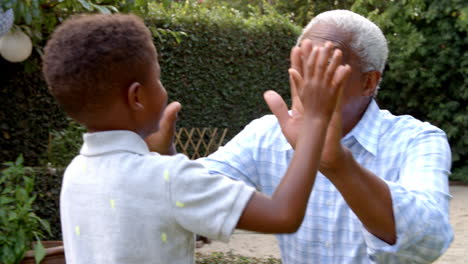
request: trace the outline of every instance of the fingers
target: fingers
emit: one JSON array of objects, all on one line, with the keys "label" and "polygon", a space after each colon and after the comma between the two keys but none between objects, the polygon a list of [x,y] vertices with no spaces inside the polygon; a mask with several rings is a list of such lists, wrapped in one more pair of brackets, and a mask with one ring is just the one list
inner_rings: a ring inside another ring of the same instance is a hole
[{"label": "fingers", "polygon": [[300,95],[300,90],[302,87],[303,83],[303,79],[301,75],[296,69],[291,68],[288,70],[291,89],[292,98]]},{"label": "fingers", "polygon": [[[302,71],[302,76],[309,76],[310,74],[309,72],[312,70],[308,64],[309,59],[313,50],[312,43],[310,40],[304,40],[301,44],[301,51]],[[316,56],[311,56],[314,57]]]},{"label": "fingers", "polygon": [[291,51],[290,57],[291,63],[291,68],[295,69],[301,75],[303,74],[301,54],[301,48],[297,46],[295,46]]},{"label": "fingers", "polygon": [[304,70],[304,77],[307,78],[311,79],[314,74],[316,74],[316,66],[318,58],[318,55],[323,52],[322,49],[322,47],[313,47],[312,51],[310,52],[309,57],[305,59],[307,67],[306,65],[306,69],[308,70]]},{"label": "fingers", "polygon": [[277,118],[279,122],[281,127],[284,127],[287,121],[290,117],[288,112],[288,108],[282,97],[277,93],[273,91],[268,91],[264,93],[264,99],[272,112]]},{"label": "fingers", "polygon": [[341,111],[342,108],[344,103],[343,98],[343,93],[344,87],[350,75],[351,71],[351,66],[347,65],[341,65],[339,66],[338,66],[333,77],[332,83],[333,89],[339,89],[336,91],[338,94],[337,102],[336,104],[335,111]]},{"label": "fingers", "polygon": [[299,72],[296,70],[292,68],[288,70],[289,74],[292,98],[292,110],[298,112],[303,112],[303,108],[300,95],[300,90],[303,86],[303,79]]},{"label": "fingers", "polygon": [[[291,69],[293,69],[301,75],[302,75],[302,65],[301,52],[301,48],[296,46],[291,50],[290,61],[291,59]],[[293,101],[299,96],[300,91],[299,90],[303,87],[294,82],[290,72],[289,79],[290,81],[291,97]]]},{"label": "fingers", "polygon": [[291,68],[288,70],[289,76],[289,80],[291,92],[291,97],[293,100],[298,97],[300,92],[299,93],[298,88],[300,88],[300,86],[298,86],[297,82],[294,78],[291,73],[291,71],[293,71],[297,72],[297,70]]},{"label": "fingers", "polygon": [[171,102],[165,109],[163,113],[163,115],[160,122],[160,130],[165,131],[170,131],[174,129],[175,129],[175,125],[177,120],[177,115],[179,111],[180,111],[182,106],[179,102]]},{"label": "fingers", "polygon": [[324,78],[325,83],[330,83],[330,81],[333,81],[333,78],[336,72],[337,67],[341,65],[342,61],[342,54],[341,50],[337,49],[336,48],[333,52],[332,58],[330,59],[330,63],[327,68]]},{"label": "fingers", "polygon": [[339,65],[337,68],[333,77],[332,83],[334,84],[333,86],[341,88],[342,87],[343,87],[350,75],[351,71],[351,65],[350,67],[347,63],[346,65]]},{"label": "fingers", "polygon": [[[323,48],[320,48],[318,54],[316,55],[312,58],[310,58],[311,63],[309,67],[313,68],[313,72],[310,76],[311,78],[314,74],[315,75],[319,78],[323,78],[328,67],[333,50],[333,45],[331,42],[327,41],[324,46]],[[313,53],[312,56],[314,55]]]}]

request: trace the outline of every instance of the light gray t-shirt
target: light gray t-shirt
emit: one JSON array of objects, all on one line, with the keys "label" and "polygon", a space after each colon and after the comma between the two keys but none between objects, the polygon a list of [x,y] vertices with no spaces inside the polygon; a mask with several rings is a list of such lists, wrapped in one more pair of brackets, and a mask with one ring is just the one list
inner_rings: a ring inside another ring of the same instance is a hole
[{"label": "light gray t-shirt", "polygon": [[164,156],[149,151],[147,146],[140,136],[130,131],[107,131],[84,134],[84,144],[79,155],[69,165],[64,176],[60,200],[61,219],[67,264],[82,263],[159,263],[194,263],[194,233],[218,240],[228,241],[254,189],[244,184],[219,175],[212,175],[198,162],[187,159],[184,155]]}]

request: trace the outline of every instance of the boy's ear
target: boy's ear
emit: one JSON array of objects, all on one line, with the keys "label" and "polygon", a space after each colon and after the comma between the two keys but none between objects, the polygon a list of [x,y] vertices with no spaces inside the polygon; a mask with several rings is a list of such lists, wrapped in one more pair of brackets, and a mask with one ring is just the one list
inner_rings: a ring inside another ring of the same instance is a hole
[{"label": "boy's ear", "polygon": [[134,82],[128,87],[127,92],[127,98],[129,105],[130,108],[135,111],[140,111],[144,109],[144,106],[142,102],[143,96],[143,88],[141,84],[137,82]]}]

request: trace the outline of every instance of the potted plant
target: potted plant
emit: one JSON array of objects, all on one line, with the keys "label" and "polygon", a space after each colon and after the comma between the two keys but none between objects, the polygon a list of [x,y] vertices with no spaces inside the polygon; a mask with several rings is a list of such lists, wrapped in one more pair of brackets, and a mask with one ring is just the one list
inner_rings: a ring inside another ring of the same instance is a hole
[{"label": "potted plant", "polygon": [[52,248],[45,248],[44,245],[51,245],[50,242],[41,242],[41,239],[45,237],[45,232],[50,233],[50,226],[48,222],[40,218],[33,212],[32,205],[36,197],[32,193],[34,185],[34,174],[31,168],[23,166],[23,157],[20,155],[15,162],[7,162],[3,163],[4,167],[0,175],[0,245],[2,245],[0,252],[0,263],[8,264],[13,263],[64,263],[64,253],[63,246],[53,247],[61,242],[52,243]]}]

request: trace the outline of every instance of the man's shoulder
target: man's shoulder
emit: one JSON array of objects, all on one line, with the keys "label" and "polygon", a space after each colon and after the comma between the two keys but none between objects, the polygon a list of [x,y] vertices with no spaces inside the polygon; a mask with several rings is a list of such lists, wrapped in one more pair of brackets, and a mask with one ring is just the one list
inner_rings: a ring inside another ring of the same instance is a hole
[{"label": "man's shoulder", "polygon": [[259,118],[253,120],[244,128],[247,129],[251,129],[255,131],[268,131],[278,129],[280,128],[276,116],[269,114],[270,115],[265,115]]},{"label": "man's shoulder", "polygon": [[382,122],[380,132],[381,138],[388,139],[393,141],[398,140],[410,141],[423,135],[428,136],[432,135],[446,137],[445,132],[439,128],[432,124],[426,121],[422,121],[410,115],[394,115],[386,110],[381,110]]},{"label": "man's shoulder", "polygon": [[277,137],[280,135],[282,135],[281,128],[279,124],[278,120],[275,115],[269,114],[271,115],[265,115],[259,118],[252,121],[244,128],[243,132],[246,131],[250,133],[248,134],[255,134],[256,137]]},{"label": "man's shoulder", "polygon": [[287,148],[289,145],[281,130],[281,128],[277,119],[275,115],[266,115],[252,121],[234,138],[234,142],[242,142],[262,148]]}]

